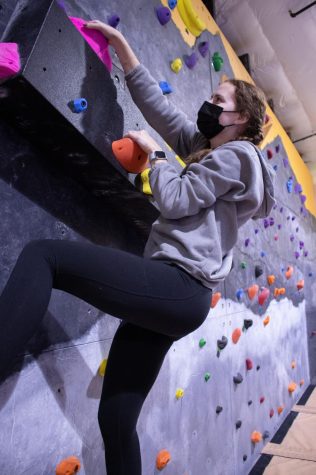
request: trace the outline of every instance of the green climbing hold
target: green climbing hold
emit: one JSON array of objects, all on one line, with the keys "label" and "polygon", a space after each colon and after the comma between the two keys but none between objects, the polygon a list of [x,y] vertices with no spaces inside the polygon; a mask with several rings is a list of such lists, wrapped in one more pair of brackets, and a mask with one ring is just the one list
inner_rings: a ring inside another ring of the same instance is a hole
[{"label": "green climbing hold", "polygon": [[201,349],[206,343],[206,340],[202,338],[201,340],[200,338],[199,345]]},{"label": "green climbing hold", "polygon": [[247,265],[246,266],[246,262],[242,261],[241,264],[241,268],[245,269]]},{"label": "green climbing hold", "polygon": [[221,70],[223,63],[224,62],[222,58],[218,52],[215,52],[212,57],[212,61],[215,71],[217,72]]},{"label": "green climbing hold", "polygon": [[205,374],[204,378],[206,382],[210,379],[211,376],[209,372],[205,373]]}]

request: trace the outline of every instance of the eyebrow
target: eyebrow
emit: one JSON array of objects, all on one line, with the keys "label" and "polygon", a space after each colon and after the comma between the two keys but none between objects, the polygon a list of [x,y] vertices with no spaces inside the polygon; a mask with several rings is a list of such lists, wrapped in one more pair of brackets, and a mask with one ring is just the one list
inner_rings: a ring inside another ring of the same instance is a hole
[{"label": "eyebrow", "polygon": [[225,101],[225,98],[219,94],[212,94],[211,97],[212,98],[216,97],[222,100],[223,101]]}]

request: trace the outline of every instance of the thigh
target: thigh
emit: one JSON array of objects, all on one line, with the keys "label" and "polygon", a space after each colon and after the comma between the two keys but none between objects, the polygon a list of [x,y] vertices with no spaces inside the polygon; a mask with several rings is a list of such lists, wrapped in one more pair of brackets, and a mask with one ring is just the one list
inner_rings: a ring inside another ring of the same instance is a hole
[{"label": "thigh", "polygon": [[181,337],[197,328],[205,319],[209,311],[211,291],[203,286],[177,267],[168,265],[164,262],[150,260],[118,249],[90,244],[57,240],[47,240],[47,245],[50,249],[51,260],[55,261],[54,288],[66,291],[84,300],[103,311],[117,317],[144,328],[176,337]]},{"label": "thigh", "polygon": [[113,339],[109,354],[103,386],[101,399],[101,403],[117,395],[126,394],[126,403],[128,409],[128,400],[129,394],[133,393],[139,402],[138,410],[140,410],[141,406],[154,383],[159,373],[165,357],[174,341],[172,337],[158,333],[152,331],[127,322],[123,321],[118,328]]}]

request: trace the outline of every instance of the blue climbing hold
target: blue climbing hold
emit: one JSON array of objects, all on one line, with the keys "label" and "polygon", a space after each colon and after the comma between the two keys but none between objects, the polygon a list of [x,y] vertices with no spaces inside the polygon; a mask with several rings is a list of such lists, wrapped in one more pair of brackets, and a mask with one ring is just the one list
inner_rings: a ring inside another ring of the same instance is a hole
[{"label": "blue climbing hold", "polygon": [[73,113],[79,113],[87,109],[88,104],[86,99],[82,98],[79,98],[69,102],[69,104],[68,104]]},{"label": "blue climbing hold", "polygon": [[291,175],[287,181],[286,187],[287,185],[287,190],[290,194],[292,192],[293,188],[293,178]]},{"label": "blue climbing hold", "polygon": [[177,3],[177,0],[168,0],[168,5],[171,10],[172,10],[176,7]]},{"label": "blue climbing hold", "polygon": [[159,85],[164,95],[165,94],[169,94],[173,92],[173,90],[172,88],[167,81],[161,81],[160,80]]},{"label": "blue climbing hold", "polygon": [[241,299],[244,293],[244,290],[242,289],[238,289],[236,292],[236,297],[238,300],[242,300]]}]

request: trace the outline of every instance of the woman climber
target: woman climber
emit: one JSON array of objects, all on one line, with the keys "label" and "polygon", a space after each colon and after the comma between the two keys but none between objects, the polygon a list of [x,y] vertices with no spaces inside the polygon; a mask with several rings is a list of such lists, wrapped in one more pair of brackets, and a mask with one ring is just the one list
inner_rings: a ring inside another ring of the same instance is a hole
[{"label": "woman climber", "polygon": [[153,225],[142,257],[117,249],[86,243],[49,239],[31,241],[22,250],[0,298],[0,374],[5,378],[14,359],[38,328],[46,312],[53,288],[65,291],[122,320],[113,339],[109,354],[100,403],[98,417],[105,448],[107,475],[141,475],[141,457],[136,425],[143,404],[156,379],[165,357],[174,341],[187,335],[197,329],[207,317],[210,307],[212,291],[229,273],[232,267],[233,249],[237,240],[239,227],[249,220],[267,216],[273,205],[273,170],[256,146],[263,139],[262,130],[265,114],[264,94],[252,84],[239,80],[227,80],[220,85],[198,111],[197,123],[192,122],[167,99],[144,65],[140,63],[122,34],[114,28],[96,20],[87,22],[86,27],[102,32],[115,50],[124,70],[127,84],[133,99],[147,121],[185,162],[186,166],[180,175],[169,162],[157,142],[145,131],[130,131],[126,136],[134,140],[149,156],[149,179],[153,195],[159,207],[160,215]]}]

